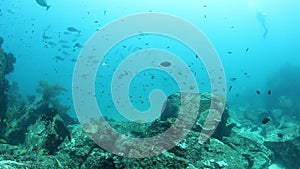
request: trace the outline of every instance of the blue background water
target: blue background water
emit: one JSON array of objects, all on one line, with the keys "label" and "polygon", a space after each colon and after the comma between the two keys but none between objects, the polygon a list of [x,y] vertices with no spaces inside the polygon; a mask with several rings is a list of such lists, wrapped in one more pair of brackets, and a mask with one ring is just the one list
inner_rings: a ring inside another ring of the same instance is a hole
[{"label": "blue background water", "polygon": [[[81,49],[77,48],[74,52],[72,46],[77,42],[83,45],[96,30],[101,28],[115,19],[135,13],[148,12],[160,12],[174,15],[184,19],[196,26],[208,37],[216,49],[222,61],[228,82],[228,87],[232,85],[232,89],[228,94],[228,100],[232,105],[264,102],[265,97],[256,95],[255,90],[265,91],[269,88],[266,84],[267,79],[286,63],[300,64],[300,32],[300,15],[299,10],[300,2],[296,0],[275,0],[271,2],[264,0],[233,0],[227,1],[215,0],[203,1],[195,0],[185,1],[181,0],[163,1],[154,0],[150,1],[133,0],[129,1],[121,0],[99,1],[93,0],[79,1],[63,0],[49,0],[48,2],[52,7],[47,11],[33,0],[14,0],[8,1],[0,0],[0,36],[4,37],[3,48],[17,57],[14,73],[9,75],[9,79],[18,83],[21,91],[26,95],[34,94],[39,80],[46,80],[52,83],[61,83],[67,90],[61,98],[65,104],[72,105],[70,98],[72,89],[72,75],[75,63],[71,59],[76,59]],[[155,85],[168,93],[176,91],[177,87],[171,79],[166,85],[158,77]],[[193,72],[201,72],[198,82],[205,81],[204,85],[200,86],[201,91],[209,90],[206,73],[201,71],[201,63],[197,63]],[[264,39],[263,35],[265,30],[256,14],[266,13],[266,25],[269,31]],[[114,109],[109,107],[111,103],[109,98],[104,95],[98,99],[102,106],[108,108],[107,113]],[[102,83],[107,86],[103,89],[100,82],[108,80],[99,76],[96,86],[99,91],[109,89],[108,83]],[[64,34],[70,26],[80,29],[80,34],[76,33]],[[149,37],[145,42],[160,47],[155,37]],[[66,40],[71,48],[61,48],[62,44],[56,43],[60,40]],[[144,92],[133,93],[135,101],[140,100],[139,95],[145,95]],[[104,73],[109,78],[110,69],[102,69],[98,74]],[[136,78],[132,86],[138,85],[144,80]],[[181,46],[182,50],[176,51],[179,56],[188,50]],[[129,44],[148,48],[138,43],[128,40]],[[64,61],[56,60],[55,56],[65,57]],[[187,62],[193,62],[193,57],[186,57]],[[122,53],[125,57],[130,51],[123,50]],[[233,77],[237,77],[235,82],[229,80]],[[140,103],[135,106],[145,109]],[[69,113],[76,115],[73,109]],[[48,45],[53,41],[56,45]],[[68,55],[62,54],[64,50]],[[111,65],[119,62],[112,62]],[[45,39],[46,35],[50,39]],[[150,105],[144,103],[146,107]],[[151,71],[148,75],[155,72]],[[248,47],[249,51],[245,52]]]}]

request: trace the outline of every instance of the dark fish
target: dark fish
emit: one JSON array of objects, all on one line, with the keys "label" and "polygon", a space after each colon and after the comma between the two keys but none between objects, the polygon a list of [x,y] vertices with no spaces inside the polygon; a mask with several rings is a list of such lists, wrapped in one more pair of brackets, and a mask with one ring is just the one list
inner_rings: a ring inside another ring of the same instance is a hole
[{"label": "dark fish", "polygon": [[80,43],[76,43],[73,47],[83,48],[81,47],[83,47]]},{"label": "dark fish", "polygon": [[229,79],[232,81],[234,81],[238,79],[234,77]]},{"label": "dark fish", "polygon": [[256,92],[259,96],[260,95],[260,91],[257,90]]},{"label": "dark fish", "polygon": [[103,13],[105,16],[107,12],[105,9]]},{"label": "dark fish", "polygon": [[172,64],[170,62],[166,61],[159,64],[164,67],[168,67]]},{"label": "dark fish", "polygon": [[247,49],[244,51],[248,52],[249,50],[249,48],[245,48]]},{"label": "dark fish", "polygon": [[68,45],[63,45],[60,47],[65,48],[70,48],[70,46]]},{"label": "dark fish", "polygon": [[67,128],[65,124],[62,119],[58,118],[56,118],[54,122],[54,128],[60,139],[63,140],[67,137],[69,141],[71,141],[71,137],[70,133]]},{"label": "dark fish", "polygon": [[232,54],[232,52],[230,51],[226,52],[229,54]]},{"label": "dark fish", "polygon": [[265,118],[262,120],[262,124],[266,124],[271,120],[269,118]]},{"label": "dark fish", "polygon": [[229,91],[233,90],[232,89],[232,84],[229,88]]},{"label": "dark fish", "polygon": [[68,43],[68,41],[64,40],[59,40],[58,43]]},{"label": "dark fish", "polygon": [[48,44],[52,46],[56,46],[56,43],[50,41],[46,43],[48,43]]},{"label": "dark fish", "polygon": [[271,95],[271,90],[268,90],[268,95]]},{"label": "dark fish", "polygon": [[15,13],[13,11],[9,9],[8,12],[8,13],[13,14]]},{"label": "dark fish", "polygon": [[46,1],[46,0],[36,0],[36,1],[40,6],[45,7],[46,7],[46,11],[47,10],[50,8],[50,4],[49,6],[47,2]]},{"label": "dark fish", "polygon": [[55,59],[60,61],[64,61],[64,58],[60,56],[55,56]]},{"label": "dark fish", "polygon": [[74,62],[78,61],[76,59],[71,59],[70,61]]},{"label": "dark fish", "polygon": [[52,39],[52,37],[44,35],[46,34],[44,32],[42,38],[46,40],[47,39]]},{"label": "dark fish", "polygon": [[67,30],[71,32],[76,32],[80,33],[80,31],[74,27],[68,27]]},{"label": "dark fish", "polygon": [[277,134],[279,138],[283,138],[284,135],[281,133],[279,133]]},{"label": "dark fish", "polygon": [[67,31],[63,32],[65,35],[69,35],[71,33],[69,32],[65,32]]},{"label": "dark fish", "polygon": [[65,55],[70,56],[70,54],[64,51],[62,53]]}]

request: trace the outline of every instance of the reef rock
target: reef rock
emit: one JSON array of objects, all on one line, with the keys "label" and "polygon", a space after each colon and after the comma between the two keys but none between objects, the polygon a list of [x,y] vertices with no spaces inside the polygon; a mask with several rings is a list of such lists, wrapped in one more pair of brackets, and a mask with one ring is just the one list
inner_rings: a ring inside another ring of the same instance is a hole
[{"label": "reef rock", "polygon": [[[223,136],[228,136],[231,130],[234,125],[226,123],[229,117],[229,113],[227,105],[225,105],[225,102],[221,97],[212,95],[207,93],[203,93],[198,95],[197,100],[195,100],[196,97],[192,95],[184,96],[187,97],[192,97],[190,98],[184,98],[188,100],[187,105],[190,105],[187,111],[190,112],[197,112],[196,117],[192,117],[191,118],[189,113],[186,113],[184,118],[185,122],[183,123],[190,123],[195,124],[190,128],[194,131],[205,133],[205,131],[211,132],[212,136],[217,139],[221,140]],[[162,131],[169,127],[171,125],[170,121],[174,121],[178,116],[181,109],[181,93],[176,93],[169,96],[166,107],[164,111],[161,115],[161,118],[153,123],[154,128],[156,128],[157,132],[152,131],[148,130],[147,133],[155,132],[147,136],[153,135]],[[161,125],[166,126],[158,130],[157,126]],[[193,118],[196,120],[194,122],[189,120]],[[198,107],[192,106],[198,104],[200,105]],[[222,107],[225,109],[221,112]],[[162,123],[164,124],[157,124]]]},{"label": "reef rock", "polygon": [[236,128],[234,128],[231,133],[230,137],[225,137],[223,140],[224,144],[228,145],[230,147],[243,157],[247,162],[247,164],[246,168],[258,169],[263,168],[267,168],[271,165],[273,160],[274,160],[274,154],[270,149],[263,145],[263,139],[262,137],[251,132],[250,131]]},{"label": "reef rock", "polygon": [[270,149],[275,153],[276,160],[280,163],[281,163],[285,166],[290,169],[296,169],[300,168],[300,164],[299,160],[300,154],[300,128],[298,124],[291,122],[286,122],[284,123],[278,127],[274,126],[270,126],[267,128],[266,137],[265,142],[264,140],[264,145]]},{"label": "reef rock", "polygon": [[9,86],[9,84],[5,76],[10,73],[14,70],[14,63],[16,62],[16,58],[10,53],[5,53],[1,47],[2,43],[3,43],[3,39],[4,38],[0,37],[0,139],[2,136],[4,131],[4,127],[5,129],[7,125],[5,122],[2,121],[6,118],[6,114],[8,101],[6,93],[7,93]]}]

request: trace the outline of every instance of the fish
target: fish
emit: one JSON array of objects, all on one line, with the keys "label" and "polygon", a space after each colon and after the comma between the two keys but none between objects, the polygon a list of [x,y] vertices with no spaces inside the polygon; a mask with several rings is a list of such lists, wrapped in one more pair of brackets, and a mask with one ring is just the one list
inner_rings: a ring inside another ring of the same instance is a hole
[{"label": "fish", "polygon": [[245,48],[247,49],[244,51],[248,52],[249,50],[249,48]]},{"label": "fish", "polygon": [[65,32],[67,31],[63,32],[63,34],[68,35],[71,33],[69,32]]},{"label": "fish", "polygon": [[232,89],[232,84],[229,88],[229,91],[233,90]]},{"label": "fish", "polygon": [[259,96],[260,95],[260,91],[257,90],[256,92]]},{"label": "fish", "polygon": [[232,52],[230,51],[226,52],[229,54],[232,54]]},{"label": "fish", "polygon": [[55,60],[58,61],[64,61],[64,58],[60,56],[55,56]]},{"label": "fish", "polygon": [[65,48],[70,48],[70,46],[68,45],[63,45],[60,47]]},{"label": "fish", "polygon": [[70,54],[64,51],[62,53],[65,55],[70,56]]},{"label": "fish", "polygon": [[8,141],[6,140],[1,138],[0,141],[1,144],[8,144]]},{"label": "fish", "polygon": [[47,37],[45,33],[44,32],[42,38],[46,40],[48,39],[52,39],[52,37],[48,36]]},{"label": "fish", "polygon": [[229,79],[232,81],[234,81],[238,79],[234,77]]},{"label": "fish", "polygon": [[171,66],[171,63],[167,61],[165,61],[159,64],[164,67],[168,67]]},{"label": "fish", "polygon": [[268,90],[268,95],[271,95],[271,90]]},{"label": "fish", "polygon": [[59,40],[58,43],[68,43],[68,41],[66,40]]},{"label": "fish", "polygon": [[80,43],[76,43],[73,47],[76,48],[74,47],[82,48],[83,47]]},{"label": "fish", "polygon": [[50,4],[49,6],[46,0],[36,0],[36,1],[40,6],[45,7],[46,7],[46,11],[47,10],[50,8]]},{"label": "fish", "polygon": [[66,29],[70,32],[76,32],[80,33],[82,31],[80,31],[74,27],[69,27]]},{"label": "fish", "polygon": [[13,14],[15,13],[11,10],[9,8],[8,11],[7,9],[8,13]]},{"label": "fish", "polygon": [[46,43],[48,43],[48,44],[52,46],[56,46],[56,43],[50,41]]},{"label": "fish", "polygon": [[266,117],[266,119],[265,117],[262,121],[262,124],[267,124],[270,120],[270,119]]}]

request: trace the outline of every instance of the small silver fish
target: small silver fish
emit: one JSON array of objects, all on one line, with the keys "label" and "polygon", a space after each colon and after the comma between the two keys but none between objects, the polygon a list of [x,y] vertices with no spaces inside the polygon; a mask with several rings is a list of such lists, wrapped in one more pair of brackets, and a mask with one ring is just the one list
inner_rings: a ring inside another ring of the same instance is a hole
[{"label": "small silver fish", "polygon": [[45,7],[46,7],[46,11],[47,10],[50,8],[50,4],[49,6],[47,2],[46,1],[46,0],[36,0],[36,1],[40,6]]}]

